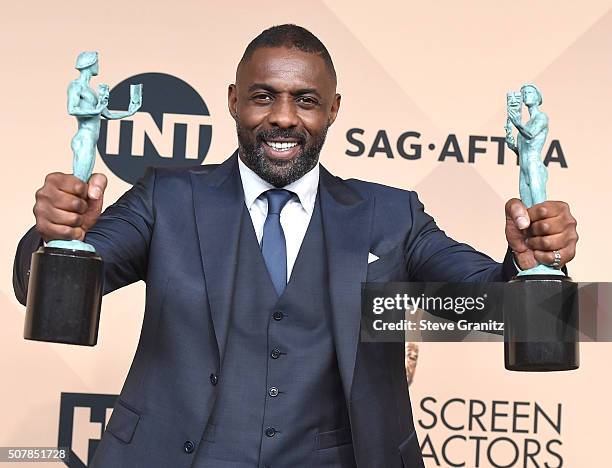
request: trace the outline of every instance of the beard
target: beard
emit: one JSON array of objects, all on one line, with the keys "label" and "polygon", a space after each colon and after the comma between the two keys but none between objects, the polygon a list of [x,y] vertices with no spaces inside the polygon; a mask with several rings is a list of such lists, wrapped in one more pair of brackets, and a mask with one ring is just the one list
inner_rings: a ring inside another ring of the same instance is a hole
[{"label": "beard", "polygon": [[[247,132],[245,132],[237,121],[236,126],[239,145],[239,150],[245,164],[264,180],[276,187],[283,187],[297,180],[314,168],[318,161],[321,150],[325,141],[329,125],[325,126],[322,132],[307,141],[306,135],[295,130],[278,128],[258,132],[255,137],[255,141],[251,140]],[[301,148],[297,156],[290,160],[271,160],[266,157],[264,147],[265,141],[276,138],[296,139]]]}]

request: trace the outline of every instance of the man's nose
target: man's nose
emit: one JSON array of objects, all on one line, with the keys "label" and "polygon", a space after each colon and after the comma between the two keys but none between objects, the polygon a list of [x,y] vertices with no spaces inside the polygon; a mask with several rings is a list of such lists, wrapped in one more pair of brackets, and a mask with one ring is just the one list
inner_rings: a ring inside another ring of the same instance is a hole
[{"label": "man's nose", "polygon": [[268,118],[270,124],[282,128],[290,128],[298,125],[298,118],[296,106],[292,99],[287,99],[279,98],[274,103]]}]

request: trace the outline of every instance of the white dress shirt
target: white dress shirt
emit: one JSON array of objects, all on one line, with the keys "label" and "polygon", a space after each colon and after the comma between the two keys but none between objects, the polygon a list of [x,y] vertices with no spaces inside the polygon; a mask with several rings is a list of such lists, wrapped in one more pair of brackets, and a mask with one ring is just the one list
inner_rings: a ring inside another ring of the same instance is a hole
[{"label": "white dress shirt", "polygon": [[[287,260],[287,282],[288,282],[313,212],[319,183],[319,163],[302,177],[283,188],[297,194],[297,199],[294,195],[281,210],[280,219],[286,242]],[[239,157],[238,163],[245,199],[246,206],[249,211],[258,242],[261,245],[265,220],[267,216],[268,204],[264,192],[275,187],[260,177],[242,162]]]}]

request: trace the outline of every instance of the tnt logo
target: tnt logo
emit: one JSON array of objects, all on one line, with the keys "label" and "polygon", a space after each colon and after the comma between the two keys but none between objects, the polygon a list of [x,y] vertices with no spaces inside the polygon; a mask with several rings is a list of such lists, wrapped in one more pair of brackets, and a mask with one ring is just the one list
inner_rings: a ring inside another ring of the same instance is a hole
[{"label": "tnt logo", "polygon": [[160,73],[146,73],[133,76],[121,82],[111,90],[108,108],[112,111],[126,110],[130,100],[130,84],[143,83],[143,104],[139,111],[131,117],[119,120],[102,120],[98,145],[98,150],[103,160],[112,172],[123,180],[133,184],[142,176],[148,166],[184,166],[201,164],[210,148],[212,130],[209,111],[202,97],[186,82],[171,75]]},{"label": "tnt logo", "polygon": [[90,463],[111,415],[117,395],[69,393],[61,393],[60,416],[58,436],[58,447],[69,447],[70,451],[68,464],[69,468],[85,468]]}]

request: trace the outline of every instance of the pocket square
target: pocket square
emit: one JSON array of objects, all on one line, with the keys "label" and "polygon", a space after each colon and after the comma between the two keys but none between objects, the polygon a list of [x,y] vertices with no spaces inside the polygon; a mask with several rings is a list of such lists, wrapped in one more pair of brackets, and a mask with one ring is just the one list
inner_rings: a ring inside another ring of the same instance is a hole
[{"label": "pocket square", "polygon": [[370,252],[368,254],[368,264],[369,264],[379,259],[379,257]]}]

